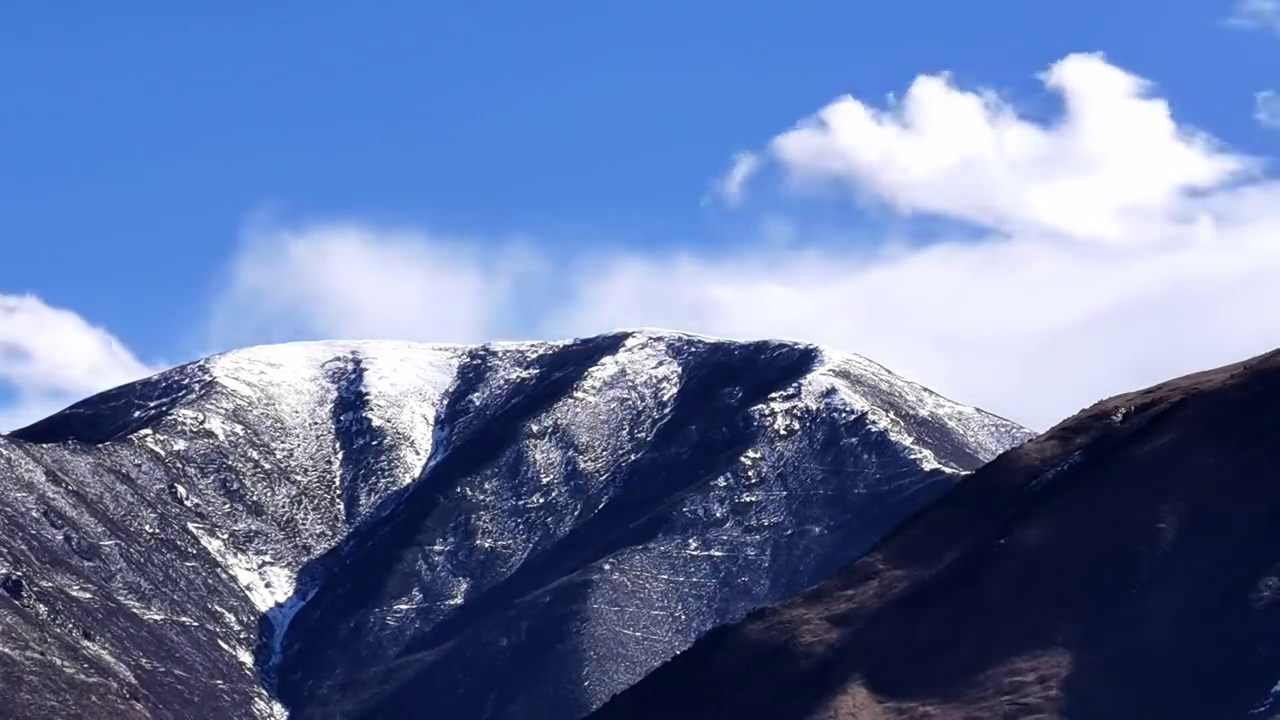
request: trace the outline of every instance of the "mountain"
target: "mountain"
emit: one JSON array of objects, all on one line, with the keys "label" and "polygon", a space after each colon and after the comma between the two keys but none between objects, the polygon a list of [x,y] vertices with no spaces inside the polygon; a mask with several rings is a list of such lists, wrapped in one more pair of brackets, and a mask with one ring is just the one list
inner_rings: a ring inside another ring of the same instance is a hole
[{"label": "mountain", "polygon": [[1280,715],[1280,352],[1101,402],[993,461],[818,587],[715,630],[592,715],[593,720],[645,718],[855,718],[869,720],[912,718],[1254,718]]},{"label": "mountain", "polygon": [[568,342],[453,347],[391,343],[307,343],[253,348],[208,358],[96,396],[0,439],[0,705],[28,718],[409,718],[549,718],[581,718],[705,633],[823,580],[986,461],[1031,435],[1012,423],[948,401],[858,356],[784,342],[730,342],[670,333],[623,332]]}]

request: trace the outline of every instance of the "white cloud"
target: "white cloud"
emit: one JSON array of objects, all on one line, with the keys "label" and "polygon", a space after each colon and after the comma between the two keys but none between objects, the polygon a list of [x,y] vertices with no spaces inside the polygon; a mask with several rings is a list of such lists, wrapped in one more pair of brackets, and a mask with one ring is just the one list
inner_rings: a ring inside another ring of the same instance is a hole
[{"label": "white cloud", "polygon": [[717,180],[715,188],[720,197],[731,207],[739,205],[745,197],[747,183],[760,166],[760,158],[755,153],[747,152],[740,152],[733,157],[733,161],[729,170],[726,174]]},{"label": "white cloud", "polygon": [[83,397],[151,374],[155,369],[141,362],[114,336],[70,310],[51,307],[34,296],[0,294],[0,383],[16,395],[16,400],[0,407],[0,432],[24,425]]},{"label": "white cloud", "polygon": [[[1269,218],[1244,219],[1197,241],[1190,229],[1172,229],[1188,236],[1164,249],[1145,251],[1075,244],[1031,236],[939,244],[915,252],[887,253],[871,258],[828,251],[748,255],[732,261],[689,257],[619,259],[593,273],[553,327],[562,333],[583,333],[618,326],[666,326],[732,337],[784,337],[814,341],[864,354],[945,394],[1042,428],[1103,397],[1256,354],[1280,343],[1280,317],[1262,308],[1280,307],[1280,217],[1272,210]],[[1251,214],[1268,202],[1280,208],[1280,188],[1270,187],[1244,211]]]},{"label": "white cloud", "polygon": [[1147,96],[1147,82],[1112,65],[1098,54],[1076,54],[1059,61],[1041,77],[1049,89],[1062,95],[1066,112],[1059,122],[1046,126],[1018,117],[1014,109],[991,93],[966,91],[953,87],[945,75],[922,76],[912,84],[902,101],[888,110],[877,110],[850,96],[843,97],[772,141],[768,150],[795,182],[833,179],[907,213],[920,212],[950,217],[1009,232],[1055,232],[1082,239],[1125,241],[1132,231],[1166,212],[1171,203],[1190,192],[1216,186],[1251,167],[1245,159],[1217,150],[1208,138],[1176,126],[1165,101]]},{"label": "white cloud", "polygon": [[1269,29],[1280,33],[1280,0],[1238,0],[1229,21],[1233,24],[1243,27]]},{"label": "white cloud", "polygon": [[387,230],[351,223],[313,225],[294,230],[278,228],[253,231],[237,256],[214,312],[213,343],[220,347],[299,339],[369,337],[444,342],[474,342],[491,338],[517,300],[515,296],[522,275],[536,269],[537,259],[517,249],[498,257],[460,240],[444,240],[410,230]]},{"label": "white cloud", "polygon": [[1258,92],[1255,96],[1255,119],[1264,126],[1273,129],[1280,129],[1280,95],[1271,90]]}]

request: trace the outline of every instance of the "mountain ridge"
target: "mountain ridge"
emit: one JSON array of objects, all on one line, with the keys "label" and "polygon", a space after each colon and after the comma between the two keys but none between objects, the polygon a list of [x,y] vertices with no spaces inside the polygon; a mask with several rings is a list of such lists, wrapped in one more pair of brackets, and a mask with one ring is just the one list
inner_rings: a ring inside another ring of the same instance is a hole
[{"label": "mountain ridge", "polygon": [[[358,342],[268,346],[218,355],[97,396],[0,439],[0,484],[23,486],[24,500],[7,513],[0,573],[23,582],[28,603],[89,627],[110,611],[116,625],[89,647],[70,630],[49,629],[35,613],[8,631],[59,636],[58,663],[77,668],[96,652],[127,672],[84,671],[85,683],[123,687],[118,717],[180,717],[192,700],[231,717],[321,717],[396,716],[419,688],[434,688],[440,717],[582,715],[711,625],[814,582],[961,475],[1030,433],[1000,418],[956,405],[857,356],[796,343],[723,341],[675,333],[624,332],[558,343],[517,343],[471,347]],[[55,504],[69,531],[93,538],[97,547],[151,547],[147,553],[101,563],[64,559],[68,575],[53,583],[34,558],[69,545],[38,515]],[[177,677],[221,677],[207,694],[179,692],[171,673],[124,638],[145,622],[172,647],[193,646],[189,658],[170,667]],[[506,668],[488,682],[458,683],[452,668]],[[172,608],[139,614],[117,596],[132,582],[134,602]],[[210,598],[207,608],[185,591],[163,598],[165,583],[185,584]],[[715,580],[712,596],[687,586],[726,577],[751,578],[746,584]],[[99,516],[127,518],[123,530],[90,521]],[[577,597],[568,616],[547,598]]]}]

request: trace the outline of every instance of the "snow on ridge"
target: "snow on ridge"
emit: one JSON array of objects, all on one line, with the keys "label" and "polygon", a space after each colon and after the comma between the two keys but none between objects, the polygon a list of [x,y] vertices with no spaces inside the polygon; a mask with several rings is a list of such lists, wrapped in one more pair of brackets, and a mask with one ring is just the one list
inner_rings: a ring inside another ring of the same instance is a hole
[{"label": "snow on ridge", "polygon": [[[1013,422],[972,406],[954,401],[921,384],[905,379],[882,365],[860,355],[819,347],[823,357],[819,373],[828,375],[833,371],[849,371],[885,391],[898,401],[899,408],[879,407],[881,414],[889,416],[890,434],[898,441],[909,440],[895,411],[905,409],[912,413],[949,427],[966,438],[975,447],[994,457],[1016,443],[1030,438],[1035,434]],[[876,405],[845,382],[839,382],[842,392],[860,395],[864,403]]]},{"label": "snow on ridge", "polygon": [[576,394],[585,395],[597,392],[619,374],[633,372],[647,373],[667,382],[678,379],[681,371],[679,365],[663,342],[655,342],[663,337],[637,332],[628,337],[615,352],[603,358],[585,373],[575,389]]},{"label": "snow on ridge", "polygon": [[444,399],[456,376],[461,357],[459,349],[436,346],[429,348],[415,348],[408,352],[372,352],[362,349],[357,352],[364,366],[363,389],[367,401],[366,413],[371,423],[390,430],[396,437],[399,454],[398,485],[404,485],[414,479],[430,456],[437,416]]},{"label": "snow on ridge", "polygon": [[[394,456],[396,469],[391,484],[400,488],[418,476],[431,451],[437,413],[454,379],[467,346],[388,341],[316,341],[257,346],[213,356],[204,361],[215,382],[253,411],[269,412],[300,432],[296,442],[309,444],[319,441],[335,469],[340,465],[342,453],[332,415],[342,393],[350,389],[337,387],[330,373],[338,362],[357,359],[362,369],[358,391],[363,393],[362,408],[369,424],[388,434],[394,442],[385,449]],[[205,415],[205,425],[213,429],[216,418]]]},{"label": "snow on ridge", "polygon": [[[831,372],[837,368],[830,362],[831,358],[824,354],[822,362],[796,385],[776,392],[752,413],[769,429],[775,438],[784,438],[801,431],[801,422],[794,410],[798,405],[817,409],[832,401],[839,403],[854,414],[863,416],[872,427],[888,436],[922,469],[955,472],[960,470],[938,460],[934,453],[920,445],[891,409],[879,407],[873,400],[849,385],[846,381]],[[891,374],[878,379],[891,381],[885,389],[889,389],[901,381]]]},{"label": "snow on ridge", "polygon": [[942,419],[956,415],[982,415],[987,414],[977,408],[950,400],[925,386],[905,378],[885,366],[859,354],[837,350],[823,346],[818,346],[823,358],[823,368],[843,367],[855,370],[860,376],[874,380],[897,394],[917,412],[932,415]]},{"label": "snow on ridge", "polygon": [[[286,402],[306,396],[306,388],[297,388],[302,375],[314,377],[325,362],[347,353],[359,357],[365,365],[365,382],[372,422],[387,422],[406,444],[405,472],[418,467],[430,456],[435,409],[455,377],[461,355],[472,346],[375,340],[371,341],[320,341],[258,346],[210,358],[214,377],[235,393],[246,377],[258,379],[248,384],[285,390]],[[869,421],[915,453],[928,466],[947,467],[926,450],[919,448],[896,413],[905,409],[947,425],[993,455],[1005,449],[1010,439],[1022,439],[1017,425],[968,405],[951,401],[924,386],[908,380],[864,356],[810,343],[781,340],[775,341],[818,350],[820,361],[802,383],[832,388],[867,415]],[[656,328],[633,328],[607,334],[628,336],[618,351],[603,359],[585,375],[575,393],[593,393],[610,374],[621,371],[624,361],[642,373],[660,372],[657,365],[644,366],[643,358],[657,355],[634,352],[636,348],[661,346],[668,355],[673,343],[690,340],[713,345],[733,345],[751,342]],[[898,401],[899,408],[887,407],[836,376],[840,370],[853,375]],[[569,342],[522,341],[488,344],[504,351],[540,353]],[[679,372],[678,364],[661,372]]]}]

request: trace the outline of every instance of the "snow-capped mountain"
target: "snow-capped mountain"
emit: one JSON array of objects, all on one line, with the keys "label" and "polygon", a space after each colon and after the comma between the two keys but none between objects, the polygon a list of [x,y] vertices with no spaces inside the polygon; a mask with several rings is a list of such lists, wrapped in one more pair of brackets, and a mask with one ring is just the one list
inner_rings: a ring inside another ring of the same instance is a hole
[{"label": "snow-capped mountain", "polygon": [[969,471],[1031,434],[1012,423],[948,401],[860,357],[795,343],[723,341],[674,333],[622,332],[569,342],[454,346],[377,342],[307,343],[260,347],[214,356],[99,395],[0,440],[0,702],[31,717],[398,718],[579,718],[690,644],[703,632],[823,580]]}]

